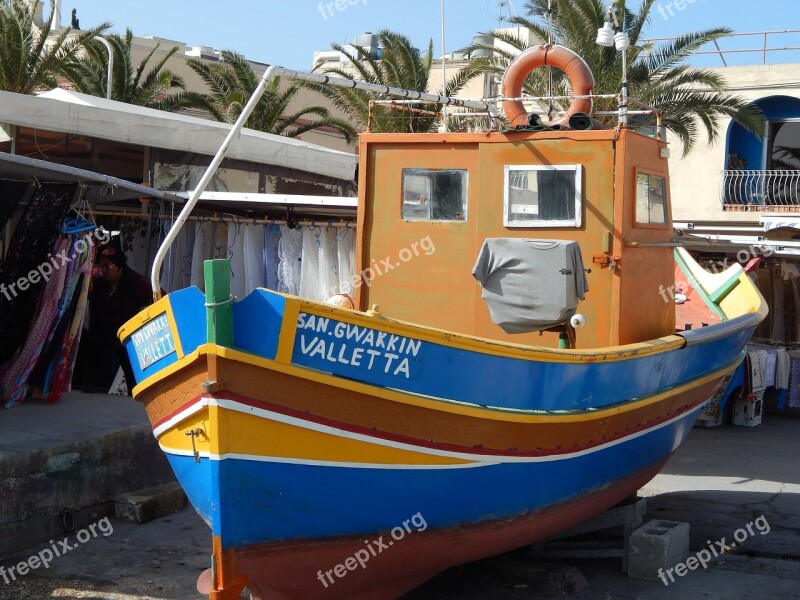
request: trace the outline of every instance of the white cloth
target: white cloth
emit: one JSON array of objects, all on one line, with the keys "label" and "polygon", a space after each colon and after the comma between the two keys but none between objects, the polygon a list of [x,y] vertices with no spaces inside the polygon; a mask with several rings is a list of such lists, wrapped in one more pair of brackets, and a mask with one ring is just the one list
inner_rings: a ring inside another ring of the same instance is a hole
[{"label": "white cloth", "polygon": [[303,239],[303,235],[302,231],[281,226],[281,236],[278,249],[279,264],[278,269],[278,291],[294,295],[299,295],[301,275],[301,263]]},{"label": "white cloth", "polygon": [[196,229],[191,266],[191,285],[198,287],[200,290],[204,290],[204,261],[212,259],[214,254],[214,224],[208,220],[197,224]]},{"label": "white cloth", "polygon": [[319,299],[324,302],[332,296],[339,293],[340,283],[338,251],[337,246],[337,229],[333,227],[326,227],[320,237],[319,260]]},{"label": "white cloth", "polygon": [[265,226],[257,224],[243,225],[243,257],[245,277],[245,294],[249,294],[257,288],[264,287],[265,283],[265,270],[264,266],[265,262]]},{"label": "white cloth", "polygon": [[791,359],[788,352],[782,348],[778,348],[776,354],[776,360],[775,387],[779,389],[788,389],[789,385],[791,368]]},{"label": "white cloth", "polygon": [[265,229],[264,270],[265,286],[270,289],[274,290],[278,290],[278,271],[280,260],[278,255],[278,251],[281,235],[280,228],[275,225],[268,225]]},{"label": "white cloth", "polygon": [[337,231],[337,245],[339,276],[339,293],[351,295],[355,292],[355,283],[354,279],[355,271],[355,230],[349,227]]},{"label": "white cloth", "polygon": [[242,230],[243,226],[241,223],[228,223],[228,239],[227,246],[228,258],[230,262],[231,274],[231,295],[240,299],[246,295],[246,279],[244,253],[244,234]]},{"label": "white cloth", "polygon": [[320,273],[320,269],[319,258],[323,232],[320,227],[304,227],[302,231],[302,251],[301,276],[299,294],[302,297],[314,300],[321,300],[319,291]]},{"label": "white cloth", "polygon": [[764,381],[764,375],[766,360],[768,353],[764,350],[752,350],[748,352],[750,361],[751,393],[755,394],[759,392],[763,392],[766,388]]},{"label": "white cloth", "polygon": [[763,350],[768,354],[766,354],[764,370],[764,383],[765,387],[775,387],[777,359],[777,353],[771,349],[769,350]]}]

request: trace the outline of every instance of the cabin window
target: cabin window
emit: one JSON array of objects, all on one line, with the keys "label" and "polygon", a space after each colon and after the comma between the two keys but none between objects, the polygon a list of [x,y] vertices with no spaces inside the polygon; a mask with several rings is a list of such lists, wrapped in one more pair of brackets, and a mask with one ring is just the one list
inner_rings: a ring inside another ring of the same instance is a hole
[{"label": "cabin window", "polygon": [[458,169],[431,170],[427,169],[404,169],[402,175],[402,219],[407,220],[466,221],[467,211],[467,171]]},{"label": "cabin window", "polygon": [[504,226],[509,227],[580,227],[582,214],[581,205],[582,192],[581,185],[581,165],[525,165],[515,166],[509,165],[505,167],[504,192]]},{"label": "cabin window", "polygon": [[636,191],[636,224],[655,224],[662,225],[667,223],[666,182],[664,177],[657,176],[644,173],[638,173]]}]

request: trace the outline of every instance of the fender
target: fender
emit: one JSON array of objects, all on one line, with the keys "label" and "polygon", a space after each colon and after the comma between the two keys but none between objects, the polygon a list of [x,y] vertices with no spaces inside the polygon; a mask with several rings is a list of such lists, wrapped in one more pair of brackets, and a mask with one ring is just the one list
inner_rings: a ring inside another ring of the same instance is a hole
[{"label": "fender", "polygon": [[[521,98],[524,80],[534,69],[544,66],[553,66],[562,69],[569,79],[574,96],[586,96],[591,94],[595,84],[592,72],[586,62],[572,50],[559,45],[541,45],[529,48],[518,55],[507,68],[502,81],[502,96],[506,98]],[[521,100],[507,100],[502,103],[505,114],[512,126],[528,126],[528,116]],[[542,123],[547,126],[567,126],[571,116],[578,112],[590,114],[592,107],[591,99],[574,98],[563,118]]]}]

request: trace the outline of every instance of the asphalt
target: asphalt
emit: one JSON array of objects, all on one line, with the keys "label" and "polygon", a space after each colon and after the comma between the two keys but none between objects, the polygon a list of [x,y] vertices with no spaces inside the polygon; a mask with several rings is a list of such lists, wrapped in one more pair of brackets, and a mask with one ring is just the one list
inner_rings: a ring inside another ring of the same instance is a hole
[{"label": "asphalt", "polygon": [[[647,500],[647,519],[663,519],[690,523],[690,556],[721,541],[729,547],[738,530],[753,529],[744,541],[712,560],[705,569],[698,568],[666,585],[660,581],[633,580],[624,573],[619,558],[542,560],[530,558],[526,550],[451,569],[406,596],[405,600],[496,600],[562,598],[573,600],[656,600],[672,598],[741,600],[800,599],[800,416],[767,415],[761,425],[750,429],[728,425],[715,428],[695,428],[664,470],[638,494]],[[98,520],[94,532],[77,541],[75,532],[66,535],[73,548],[48,564],[6,583],[0,570],[0,600],[59,598],[88,598],[98,600],[200,600],[195,584],[198,574],[210,564],[210,535],[207,527],[190,508],[140,526],[116,520]],[[0,416],[0,454],[20,451],[16,437],[32,447],[51,441],[62,444],[76,434],[64,420],[42,426],[55,417],[44,412],[50,407],[38,407],[23,417],[19,407]],[[71,414],[72,424],[90,421],[101,427],[137,428],[145,417],[140,406],[128,399],[73,395],[62,410]],[[0,561],[5,569],[52,547],[49,542]],[[20,429],[16,424],[21,421],[36,431]]]}]

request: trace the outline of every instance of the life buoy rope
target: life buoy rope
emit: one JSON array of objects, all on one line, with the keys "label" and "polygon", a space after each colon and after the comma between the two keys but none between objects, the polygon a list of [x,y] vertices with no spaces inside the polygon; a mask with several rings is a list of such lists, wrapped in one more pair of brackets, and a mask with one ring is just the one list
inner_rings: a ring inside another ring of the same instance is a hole
[{"label": "life buoy rope", "polygon": [[[569,79],[574,96],[591,96],[594,86],[593,74],[585,61],[573,51],[560,45],[540,45],[529,48],[518,55],[507,68],[502,81],[502,96],[506,98],[521,98],[524,81],[529,73],[535,69],[544,66],[553,66],[562,69]],[[528,126],[528,115],[521,100],[507,100],[502,103],[505,114],[512,126]],[[586,98],[575,98],[570,105],[565,116],[560,119],[542,123],[547,126],[560,125],[567,125],[571,116],[577,113],[591,113],[592,101]]]}]

